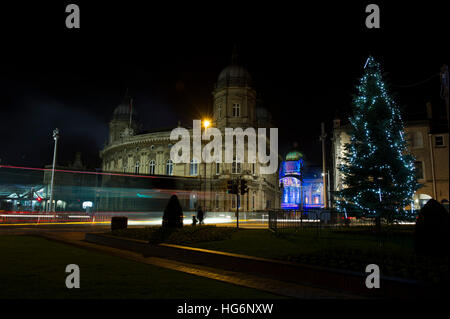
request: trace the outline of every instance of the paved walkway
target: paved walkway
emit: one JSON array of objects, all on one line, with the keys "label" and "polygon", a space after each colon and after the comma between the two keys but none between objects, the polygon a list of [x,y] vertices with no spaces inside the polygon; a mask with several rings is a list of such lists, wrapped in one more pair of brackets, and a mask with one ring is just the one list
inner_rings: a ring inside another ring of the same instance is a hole
[{"label": "paved walkway", "polygon": [[358,298],[358,296],[345,294],[308,286],[296,283],[291,283],[272,279],[265,276],[253,275],[245,272],[221,268],[214,266],[188,263],[183,260],[169,259],[156,256],[145,257],[140,253],[95,244],[84,241],[85,233],[79,232],[57,232],[52,233],[34,233],[49,239],[85,248],[99,251],[123,258],[139,262],[195,275],[264,291],[293,298],[312,299],[341,299]]}]

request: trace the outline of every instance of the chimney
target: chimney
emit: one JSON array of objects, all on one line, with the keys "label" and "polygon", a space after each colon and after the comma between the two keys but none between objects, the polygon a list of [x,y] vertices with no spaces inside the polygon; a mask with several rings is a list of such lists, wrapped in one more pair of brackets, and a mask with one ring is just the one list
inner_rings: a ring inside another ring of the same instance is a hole
[{"label": "chimney", "polygon": [[427,119],[430,120],[431,120],[433,116],[432,115],[432,106],[431,102],[427,102],[426,105]]}]

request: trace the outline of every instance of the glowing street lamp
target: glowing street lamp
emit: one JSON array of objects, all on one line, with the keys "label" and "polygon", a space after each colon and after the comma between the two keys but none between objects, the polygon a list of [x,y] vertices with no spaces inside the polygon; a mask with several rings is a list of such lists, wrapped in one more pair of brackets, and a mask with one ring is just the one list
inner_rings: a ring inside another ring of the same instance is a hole
[{"label": "glowing street lamp", "polygon": [[47,206],[47,211],[52,212],[53,212],[54,208],[53,202],[54,186],[54,178],[56,161],[57,151],[57,144],[59,136],[59,132],[60,133],[58,128],[56,128],[53,132],[53,138],[55,142],[54,147],[54,152],[53,161],[51,178],[50,199],[50,205]]},{"label": "glowing street lamp", "polygon": [[211,126],[211,124],[210,120],[206,119],[203,120],[203,125],[206,130],[209,126]]}]

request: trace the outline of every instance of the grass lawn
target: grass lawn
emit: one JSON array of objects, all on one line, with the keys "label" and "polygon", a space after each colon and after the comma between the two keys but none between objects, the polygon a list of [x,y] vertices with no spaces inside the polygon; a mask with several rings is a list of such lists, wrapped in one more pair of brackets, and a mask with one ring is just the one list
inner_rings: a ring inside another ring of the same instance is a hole
[{"label": "grass lawn", "polygon": [[372,263],[380,266],[381,273],[385,275],[434,282],[448,281],[448,254],[440,258],[434,258],[414,255],[413,228],[406,226],[388,228],[385,233],[379,235],[372,233],[370,229],[364,228],[354,228],[337,230],[324,229],[319,232],[315,229],[306,229],[297,232],[291,230],[276,234],[266,230],[241,230],[233,233],[229,239],[210,242],[200,242],[186,245],[201,248],[231,252],[269,258],[278,259],[328,267],[364,272],[367,265]]},{"label": "grass lawn", "polygon": [[[226,227],[222,228],[211,226],[193,227],[189,226],[164,236],[164,242],[179,244],[195,247],[290,261],[307,264],[364,272],[367,265],[373,263],[380,266],[381,271],[384,275],[435,282],[448,281],[448,255],[441,258],[432,258],[414,255],[413,226],[386,226],[382,234],[374,234],[371,227],[354,227],[338,229],[321,229],[318,233],[317,229],[311,228],[297,231],[293,230],[287,230],[277,233],[262,229],[237,229]],[[161,228],[155,227],[140,229],[127,229],[115,233],[115,235],[151,240],[157,238],[161,239]]]},{"label": "grass lawn", "polygon": [[[105,254],[50,241],[42,238],[26,236],[0,236],[0,299],[57,298],[121,298],[139,299],[146,298],[220,298],[280,298],[264,292],[178,272],[127,260]],[[80,266],[80,289],[68,289],[65,285],[66,274],[65,266],[72,263]]]}]

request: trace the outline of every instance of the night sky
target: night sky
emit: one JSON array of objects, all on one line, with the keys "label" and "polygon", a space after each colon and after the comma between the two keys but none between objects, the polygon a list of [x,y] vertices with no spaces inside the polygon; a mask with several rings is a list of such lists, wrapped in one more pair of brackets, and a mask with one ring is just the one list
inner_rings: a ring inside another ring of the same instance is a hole
[{"label": "night sky", "polygon": [[[188,125],[212,111],[212,91],[219,72],[229,64],[233,45],[237,44],[241,62],[250,72],[267,109],[272,112],[275,126],[279,128],[280,153],[285,153],[296,140],[310,164],[320,163],[320,122],[325,122],[329,133],[332,118],[338,115],[345,120],[349,114],[352,96],[368,55],[373,55],[381,63],[398,103],[403,108],[406,119],[416,117],[425,112],[425,102],[431,101],[439,117],[445,104],[439,97],[440,84],[438,75],[420,85],[405,87],[437,75],[442,64],[449,63],[449,52],[445,45],[448,38],[448,28],[444,29],[444,10],[428,3],[415,6],[405,1],[395,5],[378,1],[381,11],[381,30],[365,29],[365,6],[372,2],[335,1],[331,4],[305,5],[301,2],[279,2],[263,5],[261,1],[249,2],[212,1],[197,4],[172,2],[165,5],[149,5],[109,2],[101,2],[94,6],[88,1],[63,2],[51,5],[21,3],[10,7],[2,6],[0,23],[2,38],[0,66],[0,152],[1,164],[41,167],[51,163],[53,148],[52,131],[56,126],[61,130],[59,163],[72,161],[75,152],[80,151],[90,168],[99,167],[98,153],[107,138],[107,125],[114,109],[121,101],[128,87],[134,101],[134,105],[145,128],[152,130],[176,125],[179,120]],[[65,29],[65,5],[76,2],[81,8],[81,30]]]}]

